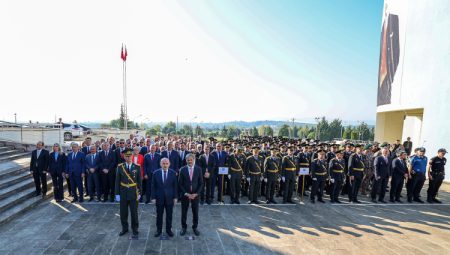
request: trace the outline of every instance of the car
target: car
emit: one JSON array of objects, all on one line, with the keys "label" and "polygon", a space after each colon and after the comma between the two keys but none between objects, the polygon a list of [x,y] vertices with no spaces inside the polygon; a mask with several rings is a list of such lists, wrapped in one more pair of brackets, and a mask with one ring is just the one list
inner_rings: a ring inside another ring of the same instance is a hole
[{"label": "car", "polygon": [[92,132],[91,128],[88,127],[84,125],[79,124],[79,125],[83,130],[83,132],[87,134],[91,134]]},{"label": "car", "polygon": [[72,138],[80,137],[84,135],[83,129],[79,124],[75,123],[70,124],[68,123],[56,123],[52,125],[48,125],[45,127],[52,128],[62,128],[64,131],[64,140],[66,141],[74,139]]}]

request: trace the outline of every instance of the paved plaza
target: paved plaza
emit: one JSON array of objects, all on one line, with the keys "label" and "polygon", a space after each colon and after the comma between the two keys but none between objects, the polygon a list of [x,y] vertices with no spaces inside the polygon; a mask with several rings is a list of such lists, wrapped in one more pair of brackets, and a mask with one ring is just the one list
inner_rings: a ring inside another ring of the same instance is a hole
[{"label": "paved plaza", "polygon": [[[192,240],[179,236],[180,224],[180,205],[175,206],[174,217],[174,230],[176,236],[168,240],[154,239],[156,213],[154,205],[140,205],[140,234],[138,240],[129,240],[128,236],[119,237],[120,226],[118,210],[118,204],[104,203],[96,203],[70,204],[67,200],[60,205],[50,200],[0,227],[0,254],[192,254],[355,254],[450,254],[450,185],[445,185],[439,195],[445,204],[369,204],[365,198],[362,205],[345,204],[339,205],[317,203],[313,205],[306,201],[302,204],[290,205],[205,205],[200,207],[200,227],[201,235]],[[189,228],[187,236],[193,235]]]}]

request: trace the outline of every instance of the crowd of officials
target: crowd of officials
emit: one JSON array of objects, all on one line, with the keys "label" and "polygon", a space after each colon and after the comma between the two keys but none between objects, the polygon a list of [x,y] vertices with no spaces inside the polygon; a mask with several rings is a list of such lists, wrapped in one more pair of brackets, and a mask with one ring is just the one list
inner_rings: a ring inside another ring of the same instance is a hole
[{"label": "crowd of officials", "polygon": [[[308,197],[312,203],[319,202],[324,203],[324,193],[328,194],[331,203],[341,203],[342,197],[348,197],[349,203],[361,203],[358,198],[359,194],[370,196],[372,203],[387,203],[384,195],[388,192],[390,203],[402,203],[402,190],[406,184],[407,202],[425,203],[419,195],[428,176],[429,182],[426,201],[430,203],[442,203],[437,198],[438,191],[444,179],[447,150],[442,148],[430,159],[425,156],[426,150],[422,147],[413,148],[409,138],[402,145],[398,140],[393,143],[354,144],[349,142],[328,142],[306,139],[291,139],[280,137],[243,137],[236,139],[220,141],[212,137],[205,139],[176,136],[177,135],[146,137],[131,134],[129,139],[116,139],[111,137],[93,142],[88,136],[82,144],[72,143],[71,148],[67,154],[62,151],[59,144],[54,144],[51,152],[45,150],[42,142],[37,143],[37,148],[32,153],[30,166],[36,186],[36,196],[45,195],[47,191],[47,174],[51,175],[53,183],[55,200],[60,203],[64,198],[63,183],[66,179],[69,196],[73,197],[72,203],[84,201],[84,197],[89,197],[89,201],[107,202],[122,201],[131,196],[124,191],[132,191],[131,200],[137,200],[142,203],[156,203],[159,210],[157,222],[159,233],[162,227],[162,211],[170,209],[157,201],[166,199],[167,186],[170,182],[174,187],[170,191],[174,203],[181,201],[183,209],[182,226],[186,230],[186,213],[190,203],[194,214],[194,233],[199,234],[196,229],[198,222],[198,204],[224,203],[224,196],[229,196],[232,204],[240,204],[240,198],[244,196],[248,198],[248,203],[258,204],[264,202],[268,204],[285,203],[294,203],[293,198],[296,193],[300,198]],[[131,204],[121,203],[121,214]],[[122,234],[128,231],[122,220],[123,228]],[[137,232],[137,220],[134,229],[132,220],[133,233]],[[281,197],[278,203],[274,197]],[[130,207],[132,218],[134,209]]]}]

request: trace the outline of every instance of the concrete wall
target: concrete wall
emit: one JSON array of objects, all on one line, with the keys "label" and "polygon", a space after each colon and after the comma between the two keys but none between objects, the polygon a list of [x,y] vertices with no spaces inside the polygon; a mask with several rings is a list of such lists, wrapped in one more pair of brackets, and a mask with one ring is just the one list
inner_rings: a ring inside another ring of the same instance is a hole
[{"label": "concrete wall", "polygon": [[0,131],[0,139],[3,140],[21,143],[31,144],[35,144],[39,141],[43,141],[45,145],[46,144],[51,144],[58,143],[63,144],[64,140],[63,134],[63,130],[57,129],[42,129],[22,128],[24,129],[16,128],[2,128]]},{"label": "concrete wall", "polygon": [[[427,150],[427,155],[431,157],[436,155],[439,148],[443,147],[450,151],[450,122],[448,118],[450,111],[450,36],[449,32],[450,24],[450,1],[444,0],[423,1],[419,0],[386,0],[390,10],[399,16],[400,42],[400,62],[392,85],[391,104],[379,106],[377,109],[376,140],[381,141],[390,141],[397,135],[399,140],[407,134],[398,136],[399,123],[392,112],[401,112],[416,108],[423,108],[423,117],[420,126],[417,118],[413,121],[407,117],[406,126],[414,130],[414,134],[408,133],[411,137],[419,137],[417,141],[413,141],[415,147],[423,145]],[[446,168],[446,180],[450,181],[450,164]]]}]

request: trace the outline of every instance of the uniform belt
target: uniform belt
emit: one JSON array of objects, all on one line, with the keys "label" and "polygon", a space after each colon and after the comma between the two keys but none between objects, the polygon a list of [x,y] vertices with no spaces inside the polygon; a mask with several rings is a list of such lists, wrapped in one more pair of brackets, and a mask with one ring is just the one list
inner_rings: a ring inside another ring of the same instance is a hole
[{"label": "uniform belt", "polygon": [[315,175],[317,175],[322,176],[327,174],[325,173],[315,173]]},{"label": "uniform belt", "polygon": [[127,184],[122,182],[119,184],[124,187],[131,188],[132,187],[136,187],[137,186],[136,183],[131,184]]},{"label": "uniform belt", "polygon": [[276,169],[274,170],[268,170],[266,171],[272,173],[276,173],[279,171]]},{"label": "uniform belt", "polygon": [[353,168],[353,170],[358,171],[364,171],[364,168]]},{"label": "uniform belt", "polygon": [[309,163],[301,163],[298,165],[305,166],[309,166]]},{"label": "uniform belt", "polygon": [[233,171],[237,172],[241,172],[242,170],[243,169],[238,169],[230,167],[232,168],[229,168]]},{"label": "uniform belt", "polygon": [[250,174],[256,174],[254,175],[261,174],[261,172],[251,172],[250,170]]},{"label": "uniform belt", "polygon": [[295,168],[285,168],[285,170],[291,171],[295,171],[297,169]]},{"label": "uniform belt", "polygon": [[332,170],[333,172],[338,173],[343,173],[343,170]]}]

